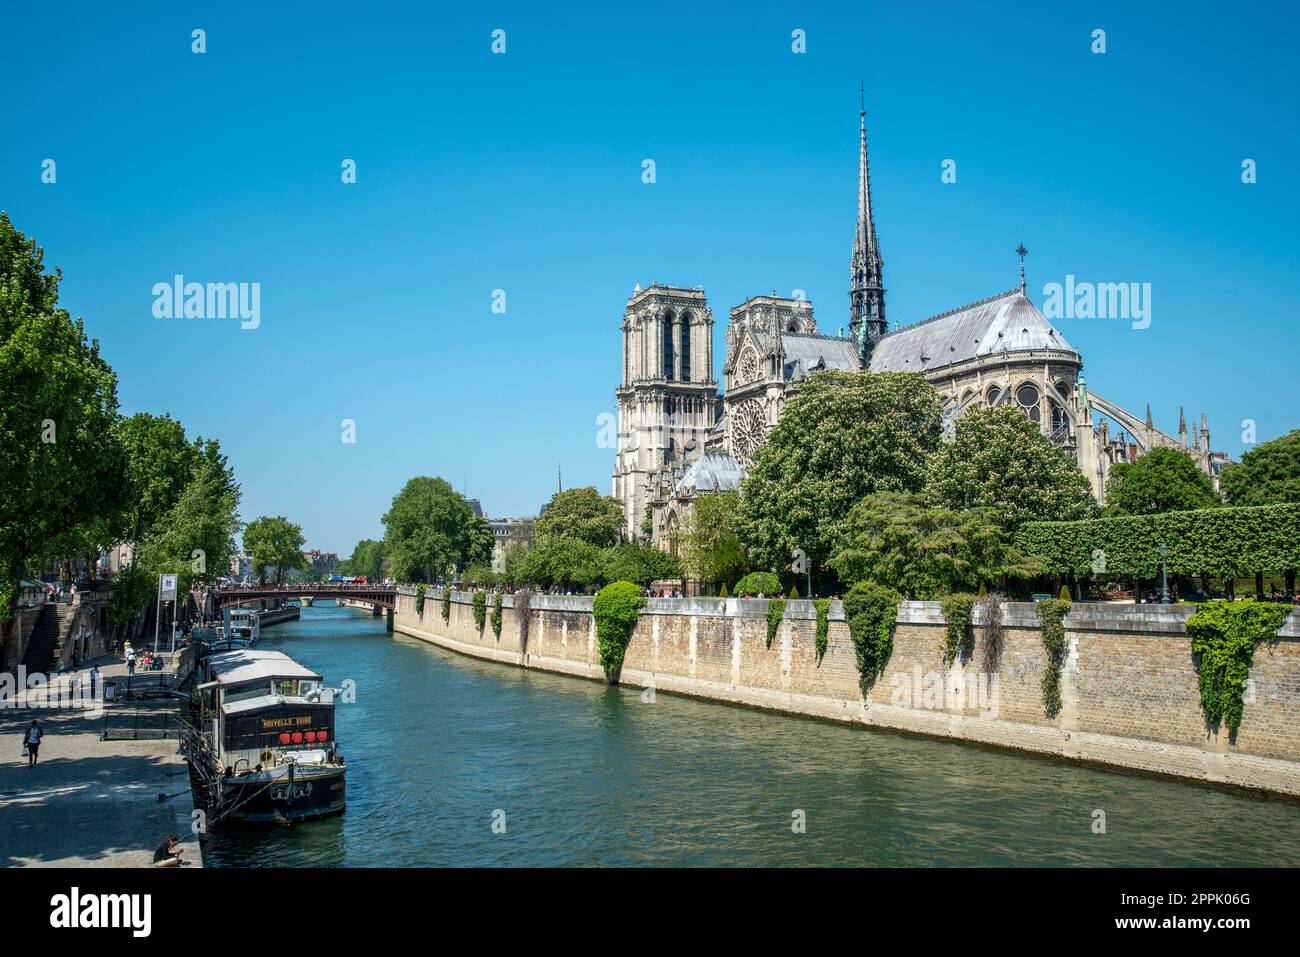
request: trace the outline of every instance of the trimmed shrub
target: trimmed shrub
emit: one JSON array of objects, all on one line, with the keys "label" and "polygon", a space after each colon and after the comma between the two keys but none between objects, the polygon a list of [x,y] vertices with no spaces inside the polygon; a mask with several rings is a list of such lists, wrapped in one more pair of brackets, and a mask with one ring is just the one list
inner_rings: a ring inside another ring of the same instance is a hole
[{"label": "trimmed shrub", "polygon": [[1290,612],[1290,606],[1257,602],[1251,598],[1238,602],[1215,601],[1206,603],[1185,623],[1192,640],[1192,649],[1197,661],[1201,704],[1210,725],[1226,724],[1231,734],[1236,735],[1244,709],[1244,694],[1255,649],[1260,643],[1273,640]]},{"label": "trimmed shrub", "polygon": [[633,582],[619,581],[607,585],[597,594],[593,603],[593,612],[596,625],[600,658],[607,680],[611,684],[617,684],[627,647],[641,611],[646,603],[639,586]]},{"label": "trimmed shrub", "polygon": [[898,592],[885,586],[863,581],[853,585],[843,600],[844,613],[855,650],[861,685],[864,690],[881,674],[892,652],[893,637],[896,626],[898,602],[902,599]]},{"label": "trimmed shrub", "polygon": [[778,576],[769,572],[752,572],[741,579],[735,586],[734,593],[739,596],[778,596],[782,592]]},{"label": "trimmed shrub", "polygon": [[800,598],[799,592],[796,584],[792,584],[792,586],[788,596],[789,599],[796,600]]},{"label": "trimmed shrub", "polygon": [[719,593],[719,597],[724,599],[730,597],[728,590],[727,584],[723,582]]},{"label": "trimmed shrub", "polygon": [[1228,578],[1251,577],[1256,571],[1274,575],[1300,568],[1300,510],[1293,505],[1229,507],[1071,522],[1026,522],[1015,531],[1012,543],[1026,554],[1046,560],[1046,572],[1091,577],[1099,557],[1104,559],[1104,575],[1114,578],[1157,578],[1160,573],[1159,544],[1168,544],[1167,572],[1176,575],[1209,575]]}]

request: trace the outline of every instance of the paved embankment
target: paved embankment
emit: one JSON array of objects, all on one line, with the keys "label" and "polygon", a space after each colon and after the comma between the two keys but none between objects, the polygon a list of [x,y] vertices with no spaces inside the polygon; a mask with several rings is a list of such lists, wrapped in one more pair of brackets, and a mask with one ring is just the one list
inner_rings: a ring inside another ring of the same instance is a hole
[{"label": "paved embankment", "polygon": [[[20,699],[21,706],[0,708],[0,866],[151,867],[154,849],[169,832],[177,834],[185,849],[182,859],[201,866],[201,849],[191,829],[192,801],[187,767],[176,740],[100,740],[104,722],[103,712],[30,705]],[[31,768],[22,753],[22,733],[35,717],[45,732],[37,764]],[[125,674],[125,665],[100,661],[100,672],[106,676]],[[135,704],[110,709],[120,711]]]}]

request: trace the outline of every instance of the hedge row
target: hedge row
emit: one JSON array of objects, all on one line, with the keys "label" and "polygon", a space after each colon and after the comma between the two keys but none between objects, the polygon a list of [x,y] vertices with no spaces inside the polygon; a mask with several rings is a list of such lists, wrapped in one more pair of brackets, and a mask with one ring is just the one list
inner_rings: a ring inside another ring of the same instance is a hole
[{"label": "hedge row", "polygon": [[1049,572],[1099,578],[1155,578],[1160,574],[1159,544],[1168,545],[1168,573],[1189,575],[1206,574],[1218,577],[1248,577],[1257,572],[1273,575],[1300,568],[1300,508],[1293,504],[1249,507],[1228,507],[1140,516],[1065,522],[1028,522],[1015,531],[1014,543],[1026,553],[1046,559]]}]

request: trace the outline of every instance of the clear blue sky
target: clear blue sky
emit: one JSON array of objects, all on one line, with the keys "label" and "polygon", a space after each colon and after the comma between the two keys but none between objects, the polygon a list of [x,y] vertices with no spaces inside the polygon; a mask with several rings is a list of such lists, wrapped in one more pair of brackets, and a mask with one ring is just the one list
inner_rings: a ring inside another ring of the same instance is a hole
[{"label": "clear blue sky", "polygon": [[[0,124],[0,204],[64,271],[63,304],[85,321],[119,374],[122,410],[173,413],[191,432],[220,438],[243,486],[243,518],[282,513],[303,524],[310,545],[347,553],[358,538],[381,534],[380,517],[403,482],[418,473],[443,475],[497,514],[534,514],[554,488],[558,462],[567,485],[609,486],[614,452],[597,447],[597,415],[614,410],[622,311],[635,283],[703,284],[714,312],[718,366],[730,307],[755,294],[806,289],[824,333],[846,323],[848,266],[855,210],[858,80],[866,82],[874,194],[891,318],[907,323],[1014,286],[1017,242],[1027,244],[1030,294],[1064,278],[1152,283],[1153,325],[1142,331],[1116,320],[1060,320],[1061,331],[1083,353],[1090,388],[1175,430],[1179,404],[1208,413],[1215,446],[1239,457],[1242,419],[1256,419],[1261,441],[1300,425],[1295,385],[1300,301],[1296,15],[1290,6],[1212,4],[767,4],[706,13],[720,4],[636,4],[623,13],[567,5],[503,4],[481,14],[425,3],[85,3],[11,4],[0,37],[9,90]],[[261,324],[153,319],[151,287],[178,272],[193,280],[261,282]],[[1258,184],[1241,184],[1242,159],[1258,161]],[[358,184],[339,182],[344,158],[358,162]],[[507,30],[507,54],[490,53],[490,32]],[[207,54],[190,53],[193,28],[207,30]],[[1092,29],[1107,30],[1107,53],[1090,53]],[[43,159],[57,160],[57,184],[40,183]],[[357,421],[357,444],[340,442],[342,419]],[[658,183],[641,183],[642,159],[656,160]],[[956,160],[958,183],[940,183],[941,162]],[[495,288],[507,290],[507,315],[490,312]],[[793,29],[807,30],[807,54],[791,53]]]}]

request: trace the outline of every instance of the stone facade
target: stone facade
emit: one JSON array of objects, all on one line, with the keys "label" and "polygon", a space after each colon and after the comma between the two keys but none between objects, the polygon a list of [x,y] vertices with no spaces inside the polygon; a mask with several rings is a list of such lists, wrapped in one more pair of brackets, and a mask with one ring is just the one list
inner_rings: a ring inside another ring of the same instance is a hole
[{"label": "stone facade", "polygon": [[[1243,721],[1235,739],[1207,728],[1200,709],[1197,676],[1183,622],[1195,610],[1185,606],[1117,606],[1076,604],[1066,620],[1069,653],[1061,678],[1062,711],[1054,719],[1045,716],[1040,686],[1047,658],[1032,604],[1005,605],[1005,636],[998,666],[983,675],[980,628],[971,660],[944,665],[942,654],[944,627],[938,602],[902,602],[892,655],[882,677],[864,694],[860,689],[853,646],[838,602],[832,604],[827,653],[818,661],[815,650],[815,611],[811,601],[791,601],[771,647],[767,647],[766,601],[727,599],[650,599],[629,644],[621,677],[623,684],[818,717],[968,741],[1151,772],[1300,796],[1300,703],[1293,690],[1300,682],[1300,615],[1293,615],[1274,642],[1257,649]],[[602,680],[590,598],[535,595],[531,601],[527,642],[522,642],[511,595],[504,598],[502,636],[474,627],[469,593],[453,593],[451,622],[443,624],[437,597],[427,596],[422,617],[415,613],[414,588],[400,592],[393,629],[462,653],[514,665]]]}]

